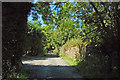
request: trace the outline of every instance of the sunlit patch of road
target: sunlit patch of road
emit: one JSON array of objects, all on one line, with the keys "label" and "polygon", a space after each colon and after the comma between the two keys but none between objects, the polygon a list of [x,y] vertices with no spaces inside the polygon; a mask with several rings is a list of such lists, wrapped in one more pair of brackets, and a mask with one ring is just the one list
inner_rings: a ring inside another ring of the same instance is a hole
[{"label": "sunlit patch of road", "polygon": [[28,69],[28,70],[30,74],[30,78],[82,78],[80,74],[79,74],[75,68],[75,67],[69,65],[69,64],[59,57],[54,56],[50,54],[49,55],[45,57],[37,58],[22,60],[22,64],[23,63],[25,68]]}]

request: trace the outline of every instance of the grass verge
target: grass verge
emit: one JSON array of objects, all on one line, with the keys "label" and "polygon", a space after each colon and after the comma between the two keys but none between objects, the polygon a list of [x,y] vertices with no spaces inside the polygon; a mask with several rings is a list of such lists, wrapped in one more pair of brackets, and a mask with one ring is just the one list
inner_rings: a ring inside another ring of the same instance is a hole
[{"label": "grass verge", "polygon": [[61,54],[60,57],[70,64],[72,66],[77,66],[77,65],[79,62],[79,60],[73,59],[71,58],[67,55]]}]

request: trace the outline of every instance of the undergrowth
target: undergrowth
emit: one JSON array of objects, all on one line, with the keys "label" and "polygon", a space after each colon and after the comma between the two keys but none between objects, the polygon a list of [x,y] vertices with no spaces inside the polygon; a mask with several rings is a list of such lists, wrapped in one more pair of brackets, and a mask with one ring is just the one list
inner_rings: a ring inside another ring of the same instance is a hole
[{"label": "undergrowth", "polygon": [[101,73],[101,67],[100,60],[97,56],[93,55],[90,55],[88,59],[86,60],[82,60],[84,61],[78,62],[80,63],[76,66],[78,70],[79,70],[81,74],[87,78],[97,78],[102,76],[103,75],[99,73]]},{"label": "undergrowth", "polygon": [[[10,79],[14,80],[15,79],[25,80],[29,80],[29,77],[26,69],[21,69],[19,72],[13,71],[11,75],[10,74]],[[8,79],[9,79],[9,78],[8,77]]]},{"label": "undergrowth", "polygon": [[57,56],[59,56],[59,51],[60,50],[56,49],[52,52]]}]

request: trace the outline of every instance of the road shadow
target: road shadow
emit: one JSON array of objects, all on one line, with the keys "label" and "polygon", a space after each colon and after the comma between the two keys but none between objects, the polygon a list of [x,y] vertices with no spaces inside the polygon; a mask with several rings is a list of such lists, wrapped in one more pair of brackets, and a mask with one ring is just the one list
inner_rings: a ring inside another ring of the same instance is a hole
[{"label": "road shadow", "polygon": [[68,66],[70,65],[66,66],[56,65],[36,65],[28,64],[24,64],[24,66],[28,66],[35,67],[46,67],[59,68],[76,68],[73,66]]},{"label": "road shadow", "polygon": [[60,56],[58,56],[53,53],[49,53],[47,54],[45,55],[47,56],[36,58],[26,59],[22,59],[22,61],[26,61],[39,60],[46,60],[48,58],[58,58]]},{"label": "road shadow", "polygon": [[81,78],[82,78],[80,74],[74,66],[68,66],[54,65],[38,65],[24,64],[24,67],[27,68],[27,69],[30,74],[31,76],[32,74],[31,78],[46,78],[46,79],[50,78],[55,79],[55,78],[59,79],[60,78],[65,78],[67,79],[70,78],[68,79],[72,78],[74,78],[70,80],[81,80]]},{"label": "road shadow", "polygon": [[[67,62],[63,62],[65,61],[59,58],[59,57],[52,53],[48,53],[45,57],[36,58],[28,59],[21,60],[24,62],[24,61],[28,61],[28,63],[24,63],[23,66],[23,68],[26,68],[30,76],[30,78],[36,78],[38,80],[40,79],[41,80],[41,79],[46,80],[65,80],[63,79],[68,80],[83,80],[81,75],[79,71],[78,73],[78,70],[73,66],[68,65]],[[29,63],[29,60],[30,61],[35,61],[35,64],[34,62],[30,63],[32,62]],[[45,62],[48,61],[48,63]],[[57,60],[59,61],[56,61]]]}]

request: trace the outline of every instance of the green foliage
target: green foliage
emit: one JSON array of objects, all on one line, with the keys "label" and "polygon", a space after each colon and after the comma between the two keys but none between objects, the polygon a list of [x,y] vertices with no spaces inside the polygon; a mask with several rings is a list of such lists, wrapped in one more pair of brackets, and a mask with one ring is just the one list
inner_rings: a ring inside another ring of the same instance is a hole
[{"label": "green foliage", "polygon": [[48,52],[45,48],[44,53],[45,56]]},{"label": "green foliage", "polygon": [[[80,62],[79,63],[76,67],[77,67],[77,68],[81,73],[81,74],[87,78],[98,78],[103,77],[101,73],[102,69],[103,70],[101,66],[102,65],[99,57],[91,54],[92,55],[90,55],[88,60],[84,60]],[[103,73],[103,75],[104,75],[104,74]]]},{"label": "green foliage", "polygon": [[83,44],[82,39],[81,41],[78,37],[78,39],[74,39],[72,38],[71,40],[67,41],[65,45],[63,45],[63,47],[67,47],[68,48],[76,46],[79,47],[81,47],[79,46]]},{"label": "green foliage", "polygon": [[42,34],[41,27],[40,28],[39,24],[36,23],[30,24],[28,21],[27,33],[26,31],[26,35],[25,39],[26,37],[25,43],[25,47],[24,48],[27,56],[28,55],[35,56],[40,55],[44,55],[44,48],[45,44],[44,39],[45,41],[45,36],[43,32]]},{"label": "green foliage", "polygon": [[61,54],[60,57],[70,64],[72,66],[77,66],[80,61],[80,60],[73,59],[68,56],[69,55]]},{"label": "green foliage", "polygon": [[[107,56],[110,58],[106,59],[104,58],[103,60],[107,61],[106,62],[106,64],[110,64],[108,66],[111,66],[105,71],[111,71],[112,73],[113,69],[112,66],[116,65],[111,62],[113,61],[113,62],[117,61],[116,66],[117,65],[118,68],[119,59],[118,47],[118,41],[117,36],[118,38],[118,33],[119,19],[118,15],[120,11],[119,7],[119,3],[94,3],[90,2],[76,3],[71,3],[67,2],[62,4],[57,4],[60,5],[56,7],[56,9],[59,8],[59,9],[56,15],[55,15],[51,18],[52,20],[54,16],[54,20],[58,22],[56,23],[55,24],[56,26],[54,31],[53,32],[54,34],[51,41],[53,41],[54,45],[56,46],[55,48],[64,46],[68,46],[67,45],[63,45],[72,38],[79,38],[84,42],[91,42],[87,47],[88,53],[97,54],[99,54],[100,57],[103,57]],[[103,65],[104,63],[101,58],[99,58]],[[72,43],[67,44],[73,46],[75,45]],[[76,45],[80,43],[76,41],[75,43]],[[112,56],[116,53],[116,57]],[[97,66],[101,68],[101,65]],[[88,55],[89,54],[86,54],[86,58]],[[90,64],[91,66],[93,65],[91,64]],[[71,12],[72,14],[69,13]],[[116,58],[117,60],[114,59]],[[107,65],[105,65],[106,66],[107,68]],[[54,22],[52,23],[54,24]],[[81,22],[81,26],[80,24]],[[92,60],[91,62],[93,62]],[[89,60],[88,61],[89,63]],[[116,72],[117,74],[117,71]]]},{"label": "green foliage", "polygon": [[[92,71],[96,70],[95,74],[108,73],[117,73],[119,69],[119,52],[117,52],[119,48],[118,47],[118,28],[120,19],[119,18],[120,7],[119,9],[120,4],[118,3],[107,3],[99,2],[95,3],[91,2],[82,2],[69,3],[71,2],[61,3],[57,2],[53,3],[49,3],[43,2],[45,3],[37,3],[34,5],[35,9],[33,8],[34,11],[32,15],[35,21],[33,24],[28,23],[28,25],[24,24],[27,20],[27,13],[28,13],[30,9],[30,5],[25,3],[23,4],[19,3],[21,4],[18,5],[14,3],[4,3],[3,6],[3,46],[3,66],[5,67],[3,70],[3,76],[5,77],[13,70],[12,67],[15,66],[18,68],[17,66],[20,59],[23,54],[26,53],[26,55],[41,55],[51,50],[54,50],[54,53],[58,55],[58,54],[62,48],[63,51],[65,48],[69,48],[74,46],[78,46],[80,49],[80,45],[88,46],[87,47],[87,52],[85,57],[84,60],[82,59],[78,66],[79,69],[85,69],[80,72],[83,72],[83,75],[86,74],[92,73]],[[41,24],[38,20],[37,22],[38,14],[42,14],[42,18],[47,26],[41,27]],[[67,58],[64,58],[74,65],[77,63],[73,61],[64,55],[63,56]],[[103,67],[105,68],[106,66],[105,72],[100,71]],[[51,4],[55,6],[52,10],[50,7]],[[90,58],[89,59],[88,54],[92,54]],[[25,7],[23,6],[28,5],[28,7],[23,8]],[[22,8],[18,6],[23,5]],[[14,13],[15,11],[19,13]],[[14,15],[9,15],[12,14]]]},{"label": "green foliage", "polygon": [[[80,62],[79,63],[76,67],[77,67],[77,68],[81,73],[84,77],[89,78],[102,78],[100,77],[105,78],[114,78],[119,77],[118,73],[111,72],[111,74],[108,70],[110,66],[108,66],[107,62],[108,56],[99,56],[99,54],[90,54],[88,58],[87,56],[87,59]],[[101,61],[102,59],[102,63]]]},{"label": "green foliage", "polygon": [[[42,27],[42,31],[43,31],[47,38],[46,37],[46,42],[47,44],[45,48],[49,50],[51,50],[53,46],[56,50],[56,48],[60,48],[63,45],[69,40],[72,38],[77,37],[81,34],[77,28],[81,27],[78,24],[78,20],[76,23],[76,21],[71,14],[71,13],[68,12],[71,11],[72,11],[72,7],[70,6],[72,6],[76,7],[72,4],[74,3],[70,3],[69,2],[62,4],[63,3],[58,3],[52,4],[54,3],[36,3],[35,6],[37,7],[35,7],[38,13],[41,14],[42,14],[44,22],[48,22],[44,24],[46,24],[49,26],[46,26]],[[53,11],[50,11],[52,10],[48,8],[50,5],[51,4],[55,5],[58,4],[56,7]],[[41,9],[41,6],[44,4],[46,4],[43,6],[45,7]],[[47,9],[48,7],[47,11],[48,10],[46,13],[46,7]],[[57,10],[57,13],[54,11],[55,10]],[[53,14],[53,15],[50,14],[54,13]],[[42,13],[44,12],[45,14]],[[50,18],[49,20],[47,19]],[[77,23],[77,27],[76,25]],[[47,18],[44,18],[45,17]]]},{"label": "green foliage", "polygon": [[52,52],[56,55],[59,56],[59,51],[60,50],[56,49]]},{"label": "green foliage", "polygon": [[13,79],[18,79],[25,80],[29,80],[29,76],[26,69],[21,69],[21,71],[17,72],[16,72],[15,68],[14,71],[9,75],[11,76],[7,78],[10,79],[8,78]]},{"label": "green foliage", "polygon": [[[110,73],[117,73],[118,71],[119,65],[119,53],[117,52],[119,48],[118,47],[118,28],[120,19],[119,18],[120,7],[119,9],[120,4],[118,3],[107,3],[99,2],[95,3],[91,2],[80,2],[72,3],[68,2],[64,3],[60,3],[54,2],[56,3],[36,3],[35,6],[35,10],[39,13],[37,14],[42,14],[42,18],[43,18],[45,24],[47,24],[48,25],[41,28],[40,27],[40,32],[41,32],[45,35],[44,40],[45,41],[42,41],[43,39],[39,42],[44,42],[44,51],[45,50],[49,51],[54,49],[54,53],[58,55],[61,49],[63,54],[65,49],[75,46],[77,46],[80,48],[81,45],[83,45],[87,47],[87,52],[82,60],[79,61],[83,61],[78,64],[78,68],[84,69],[83,71],[83,75],[85,74],[89,74],[96,70],[95,74]],[[30,33],[33,32],[33,34],[37,34],[36,33],[34,30],[34,28],[38,30],[38,29],[40,25],[39,23],[32,25],[35,27],[33,28],[32,28]],[[66,60],[70,61],[70,63],[75,63],[74,61],[72,62],[72,60],[67,57]],[[55,8],[51,9],[50,8],[50,4],[54,5]],[[106,66],[105,72],[101,72],[102,68],[105,68]],[[91,54],[91,55],[89,58],[89,54]],[[34,50],[37,48],[33,49]],[[86,73],[85,71],[86,69]]]}]

